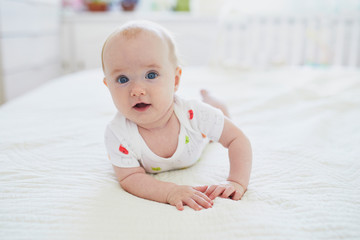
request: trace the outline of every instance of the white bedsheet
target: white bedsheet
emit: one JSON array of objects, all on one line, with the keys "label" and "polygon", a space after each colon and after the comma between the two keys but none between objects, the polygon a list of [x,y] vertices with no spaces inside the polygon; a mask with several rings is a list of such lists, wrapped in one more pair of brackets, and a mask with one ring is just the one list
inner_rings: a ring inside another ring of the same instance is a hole
[{"label": "white bedsheet", "polygon": [[[214,208],[197,212],[187,207],[182,213],[172,206],[149,201],[135,197],[122,190],[117,182],[103,145],[103,132],[106,124],[113,116],[115,110],[106,88],[102,83],[102,74],[100,70],[85,71],[55,80],[32,92],[0,107],[0,239],[108,239],[227,239],[360,239],[360,70],[333,69],[285,68],[260,72],[244,72],[213,70],[205,68],[184,68],[179,94],[188,97],[198,97],[199,88],[206,88],[228,104],[232,118],[251,140],[254,154],[253,167],[249,189],[241,201],[216,198]],[[229,166],[226,152],[217,142],[209,145],[199,163],[188,169],[154,175],[156,178],[181,184],[200,185],[218,183],[226,178]]]}]

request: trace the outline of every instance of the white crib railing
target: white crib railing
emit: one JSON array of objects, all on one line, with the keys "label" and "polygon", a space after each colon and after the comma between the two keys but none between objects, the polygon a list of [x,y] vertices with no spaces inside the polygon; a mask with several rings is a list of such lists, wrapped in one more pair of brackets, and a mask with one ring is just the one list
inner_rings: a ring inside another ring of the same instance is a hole
[{"label": "white crib railing", "polygon": [[227,16],[219,21],[219,25],[217,39],[217,45],[213,59],[213,63],[223,66],[241,68],[251,68],[284,65],[344,66],[360,67],[360,20],[359,16],[327,16],[305,17],[283,16],[255,16],[231,17]]}]

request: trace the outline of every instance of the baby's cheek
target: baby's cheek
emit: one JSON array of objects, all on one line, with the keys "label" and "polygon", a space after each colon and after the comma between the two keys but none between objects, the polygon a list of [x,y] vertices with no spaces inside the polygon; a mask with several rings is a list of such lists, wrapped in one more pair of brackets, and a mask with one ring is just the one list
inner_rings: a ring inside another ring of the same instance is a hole
[{"label": "baby's cheek", "polygon": [[113,100],[116,107],[118,111],[124,114],[125,112],[126,114],[126,102],[128,102],[120,98],[116,97],[114,98],[113,96]]}]

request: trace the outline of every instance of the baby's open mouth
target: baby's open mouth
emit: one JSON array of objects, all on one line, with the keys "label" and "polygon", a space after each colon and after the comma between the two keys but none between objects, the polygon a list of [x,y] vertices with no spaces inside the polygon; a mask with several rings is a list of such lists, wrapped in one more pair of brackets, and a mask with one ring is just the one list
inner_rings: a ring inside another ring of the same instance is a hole
[{"label": "baby's open mouth", "polygon": [[140,111],[145,110],[152,104],[142,103],[138,103],[135,105],[134,106],[135,109]]}]

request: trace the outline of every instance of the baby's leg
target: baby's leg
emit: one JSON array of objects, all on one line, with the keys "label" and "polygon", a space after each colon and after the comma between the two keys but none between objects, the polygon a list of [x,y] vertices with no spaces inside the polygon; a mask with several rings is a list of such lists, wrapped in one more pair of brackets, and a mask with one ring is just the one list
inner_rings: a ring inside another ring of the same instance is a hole
[{"label": "baby's leg", "polygon": [[226,105],[217,99],[210,95],[208,91],[203,89],[203,90],[200,91],[203,101],[204,102],[214,107],[219,109],[223,112],[226,117],[230,118],[230,116],[227,108]]}]

